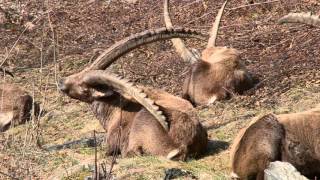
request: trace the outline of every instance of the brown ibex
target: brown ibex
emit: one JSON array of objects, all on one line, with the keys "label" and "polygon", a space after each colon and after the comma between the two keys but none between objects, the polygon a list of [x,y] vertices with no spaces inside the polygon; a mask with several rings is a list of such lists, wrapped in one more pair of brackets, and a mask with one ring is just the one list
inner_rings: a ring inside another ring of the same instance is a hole
[{"label": "brown ibex", "polygon": [[311,178],[320,177],[320,112],[320,106],[318,107],[304,112],[289,114],[274,115],[272,114],[267,115],[253,122],[246,128],[241,131],[234,141],[231,152],[232,174],[240,179],[263,179],[264,175],[264,171],[268,166],[270,162],[277,161],[285,161],[290,163],[302,174]]},{"label": "brown ibex", "polygon": [[[6,131],[6,130],[10,128],[10,126],[14,126],[25,123],[26,121],[30,120],[32,112],[33,111],[35,115],[38,115],[39,109],[39,108],[38,104],[33,102],[33,99],[27,92],[23,90],[18,86],[11,84],[7,83],[3,83],[1,84],[0,85],[0,132]],[[11,72],[4,69],[0,68],[2,72],[3,71],[13,77],[13,75]]]},{"label": "brown ibex", "polygon": [[[234,141],[231,151],[231,164],[234,177],[241,179],[254,178],[259,179],[263,179],[265,170],[271,161],[285,161],[291,163],[301,174],[311,178],[320,177],[320,103],[317,107],[310,110],[298,113],[275,115],[270,114],[254,121],[246,128],[241,131]],[[320,20],[318,16],[311,15],[310,13],[290,13],[290,14],[280,19],[279,23],[304,23],[309,25],[318,26],[320,25]]]},{"label": "brown ibex", "polygon": [[94,113],[108,134],[106,135],[108,150],[108,154],[120,153],[124,156],[138,154],[148,154],[164,156],[170,159],[178,159],[183,160],[189,157],[194,157],[198,156],[206,151],[207,141],[207,132],[202,126],[197,117],[192,112],[193,108],[191,104],[185,100],[160,90],[143,87],[138,88],[124,79],[106,71],[102,71],[120,56],[137,47],[154,41],[176,37],[187,37],[198,36],[199,34],[193,31],[186,31],[182,29],[169,29],[162,28],[153,32],[147,31],[137,34],[122,40],[112,46],[98,57],[96,61],[90,66],[79,73],[67,77],[61,80],[59,84],[60,90],[72,98],[89,103]]},{"label": "brown ibex", "polygon": [[[189,51],[181,39],[172,39],[172,42],[176,50],[180,55],[184,61],[190,62],[192,64],[188,71],[183,87],[183,97],[198,105],[207,105],[212,103],[217,100],[225,99],[234,93],[238,93],[240,94],[253,87],[254,81],[241,61],[239,53],[236,49],[224,47],[216,47],[215,43],[218,32],[220,21],[227,2],[226,0],[225,2],[219,11],[212,28],[206,49],[202,51],[201,59],[194,51]],[[164,0],[164,18],[167,29],[173,27],[169,14],[168,4],[170,0]]]}]

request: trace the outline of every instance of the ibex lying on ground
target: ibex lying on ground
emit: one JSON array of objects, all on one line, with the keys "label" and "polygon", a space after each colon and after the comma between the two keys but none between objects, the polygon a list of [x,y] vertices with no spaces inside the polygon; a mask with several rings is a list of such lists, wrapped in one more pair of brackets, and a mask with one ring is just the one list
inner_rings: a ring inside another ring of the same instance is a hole
[{"label": "ibex lying on ground", "polygon": [[[172,39],[172,43],[184,61],[190,62],[192,64],[187,73],[183,88],[183,97],[198,105],[207,105],[212,103],[217,100],[225,99],[234,93],[241,93],[253,87],[254,81],[241,61],[239,53],[236,49],[224,47],[216,47],[215,43],[218,32],[220,22],[227,0],[219,11],[212,28],[206,49],[203,50],[200,58],[193,52],[188,50],[181,39]],[[164,19],[167,28],[173,28],[169,14],[168,6],[169,0],[164,0]]]},{"label": "ibex lying on ground", "polygon": [[94,113],[104,128],[107,132],[106,136],[108,148],[108,154],[120,153],[124,156],[138,154],[148,154],[164,156],[170,159],[178,159],[183,160],[189,157],[195,157],[203,153],[206,149],[208,139],[206,130],[204,129],[195,115],[191,112],[193,109],[192,105],[187,101],[169,94],[163,91],[144,87],[136,88],[126,80],[116,76],[109,72],[94,69],[104,69],[117,58],[136,47],[153,41],[175,37],[188,37],[198,35],[197,32],[171,29],[169,30],[163,28],[151,33],[146,31],[125,39],[117,43],[104,52],[91,66],[78,73],[61,80],[59,84],[60,90],[72,98],[86,102],[90,104]]},{"label": "ibex lying on ground", "polygon": [[231,152],[231,159],[233,175],[243,179],[252,178],[263,179],[264,171],[271,161],[285,161],[291,163],[301,174],[311,178],[320,177],[320,112],[320,105],[318,107],[305,112],[289,114],[275,115],[270,114],[252,122],[249,126],[241,131],[234,141]]},{"label": "ibex lying on ground", "polygon": [[[259,179],[263,179],[264,170],[270,162],[278,160],[289,162],[302,174],[310,178],[320,177],[320,103],[317,107],[308,111],[298,113],[277,115],[267,115],[251,123],[247,128],[243,129],[235,139],[231,152],[231,159],[233,175],[241,179],[254,178]],[[314,16],[309,13],[290,13],[290,14],[280,19],[279,23],[303,23],[316,26],[320,26],[320,20],[318,16]]]},{"label": "ibex lying on ground", "polygon": [[[32,111],[33,106],[35,115],[37,115],[39,111],[39,107],[38,104],[33,102],[33,98],[25,91],[23,90],[19,87],[15,85],[6,83],[2,83],[4,84],[0,84],[0,132],[6,131],[6,130],[10,128],[10,126],[14,126],[25,123],[26,121],[30,120]],[[8,70],[4,72],[9,73],[9,75],[13,76]]]}]

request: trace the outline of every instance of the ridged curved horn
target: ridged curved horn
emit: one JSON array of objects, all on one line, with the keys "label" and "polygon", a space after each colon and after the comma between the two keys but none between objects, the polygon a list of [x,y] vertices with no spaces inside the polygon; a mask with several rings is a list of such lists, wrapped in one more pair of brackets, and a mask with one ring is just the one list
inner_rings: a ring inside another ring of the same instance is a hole
[{"label": "ridged curved horn", "polygon": [[208,41],[207,48],[213,47],[215,46],[218,33],[220,22],[223,15],[223,12],[228,1],[229,0],[226,0],[218,12],[217,17],[216,15],[215,21],[213,25],[210,33],[210,37]]},{"label": "ridged curved horn", "polygon": [[1,67],[0,66],[0,71],[4,72],[4,73],[9,75],[14,78],[14,77],[13,73],[5,68]]},{"label": "ridged curved horn", "polygon": [[283,17],[277,21],[281,24],[286,23],[301,23],[314,26],[320,27],[320,20],[319,16],[315,15],[312,15],[310,11],[309,13],[290,13],[287,15]]},{"label": "ridged curved horn", "polygon": [[[184,61],[192,63],[196,62],[198,59],[185,45],[182,39],[178,38],[173,38],[175,39],[171,39],[171,41],[176,50],[176,51],[181,57]],[[172,22],[169,13],[169,0],[164,0],[164,13],[163,11],[164,16],[164,20],[166,27],[166,28],[171,29],[173,28]]]},{"label": "ridged curved horn", "polygon": [[85,77],[84,82],[94,85],[95,84],[104,84],[112,87],[115,89],[120,91],[119,94],[123,93],[127,94],[133,98],[149,111],[159,122],[163,127],[164,129],[168,131],[168,125],[166,121],[166,119],[162,112],[157,105],[155,105],[153,100],[149,99],[145,93],[143,93],[141,89],[135,87],[133,83],[129,82],[129,80],[123,78],[112,73],[101,70],[92,70],[94,71],[89,71]]},{"label": "ridged curved horn", "polygon": [[174,38],[196,38],[204,40],[207,35],[202,34],[202,33],[195,30],[183,28],[174,28],[170,29],[164,28],[160,28],[153,30],[147,30],[140,33],[135,34],[124,39],[116,43],[110,47],[99,56],[86,70],[90,70],[105,69],[121,56],[138,47],[142,45],[148,44],[156,41],[169,39]]}]

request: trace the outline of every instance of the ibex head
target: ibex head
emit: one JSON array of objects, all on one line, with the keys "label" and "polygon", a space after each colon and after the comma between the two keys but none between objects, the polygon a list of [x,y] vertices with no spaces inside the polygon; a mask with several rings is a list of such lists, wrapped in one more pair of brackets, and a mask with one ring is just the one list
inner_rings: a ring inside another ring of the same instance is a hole
[{"label": "ibex head", "polygon": [[136,48],[142,45],[161,40],[169,39],[174,37],[187,38],[193,37],[202,39],[204,35],[193,30],[180,28],[168,29],[164,28],[160,28],[155,30],[149,30],[138,33],[128,37],[116,43],[101,54],[90,66],[79,73],[71,75],[65,78],[60,80],[59,85],[60,90],[72,98],[80,100],[86,102],[91,102],[96,99],[106,97],[112,95],[113,93],[112,89],[107,88],[96,90],[102,87],[96,87],[97,85],[90,82],[90,79],[86,73],[91,70],[101,70],[105,69],[109,66],[116,60],[123,55]]},{"label": "ibex head", "polygon": [[116,43],[101,54],[89,67],[78,73],[69,76],[59,81],[59,89],[70,97],[84,102],[91,103],[96,100],[100,100],[112,97],[119,98],[120,95],[126,98],[129,98],[139,103],[143,106],[167,129],[165,122],[165,118],[159,110],[158,112],[159,107],[156,106],[153,101],[147,98],[145,94],[138,89],[134,87],[132,83],[111,73],[102,71],[112,64],[118,58],[132,50],[142,45],[161,40],[177,37],[183,38],[184,37],[191,37],[202,38],[203,35],[193,30],[178,28],[172,29],[160,28],[153,31],[148,30],[131,36]]},{"label": "ibex head", "polygon": [[114,94],[114,92],[111,86],[103,86],[99,84],[95,83],[97,82],[92,80],[92,72],[90,73],[85,72],[81,72],[76,74],[75,74],[68,77],[60,80],[58,85],[60,90],[67,95],[72,98],[77,99],[84,102],[90,103],[94,101],[102,98],[106,98]]}]

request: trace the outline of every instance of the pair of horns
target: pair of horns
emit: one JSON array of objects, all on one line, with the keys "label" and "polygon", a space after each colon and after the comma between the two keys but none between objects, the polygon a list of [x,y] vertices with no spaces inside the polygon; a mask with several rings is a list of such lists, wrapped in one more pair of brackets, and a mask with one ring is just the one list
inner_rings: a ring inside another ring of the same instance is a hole
[{"label": "pair of horns", "polygon": [[168,125],[165,117],[157,105],[155,105],[154,101],[148,98],[147,95],[137,88],[132,83],[125,79],[109,72],[102,71],[112,64],[112,63],[125,54],[138,47],[142,45],[148,44],[156,41],[169,39],[174,38],[192,38],[205,39],[206,35],[199,32],[195,30],[183,28],[160,28],[153,30],[147,30],[140,33],[135,34],[124,39],[116,43],[103,52],[89,67],[85,69],[87,73],[84,81],[90,85],[90,83],[100,84],[110,86],[119,91],[122,95],[127,94],[147,109],[159,122],[165,130],[168,130]]},{"label": "pair of horns", "polygon": [[[199,59],[189,50],[181,39],[172,39],[173,46],[174,46],[177,52],[181,57],[184,61],[193,63],[197,61]],[[226,0],[220,9],[216,17],[214,22],[210,33],[210,37],[207,44],[207,48],[213,47],[216,45],[216,41],[218,33],[219,27],[223,13],[223,12],[228,1],[229,0]],[[169,0],[164,0],[164,10],[163,15],[164,13],[164,18],[165,24],[167,28],[173,28],[173,27],[169,12]]]}]

